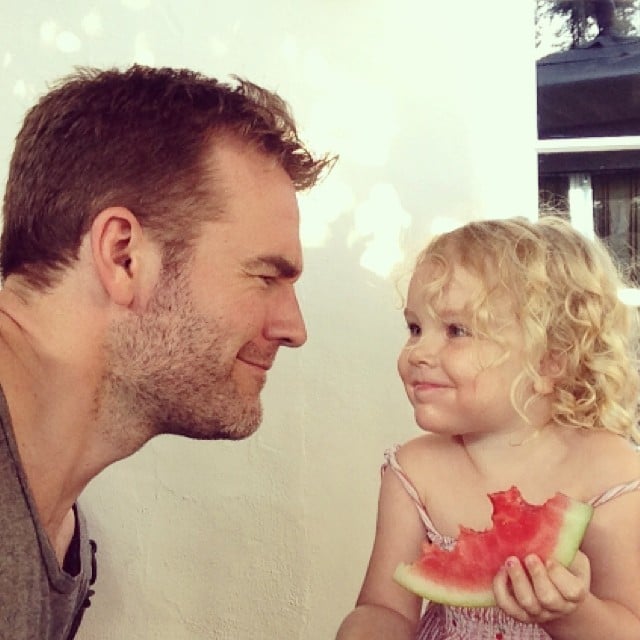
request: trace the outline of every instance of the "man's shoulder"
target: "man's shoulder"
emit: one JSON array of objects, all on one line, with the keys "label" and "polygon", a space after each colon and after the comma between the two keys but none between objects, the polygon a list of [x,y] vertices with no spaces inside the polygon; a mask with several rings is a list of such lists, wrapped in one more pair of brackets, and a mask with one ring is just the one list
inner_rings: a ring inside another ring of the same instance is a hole
[{"label": "man's shoulder", "polygon": [[89,538],[80,513],[76,521],[75,532],[68,549],[68,560],[63,568],[59,567],[52,550],[47,548],[43,539],[38,536],[35,525],[24,522],[15,522],[0,536],[0,640],[17,639],[59,640],[68,638],[71,631],[76,631],[91,593],[90,588],[95,579],[95,545]]}]

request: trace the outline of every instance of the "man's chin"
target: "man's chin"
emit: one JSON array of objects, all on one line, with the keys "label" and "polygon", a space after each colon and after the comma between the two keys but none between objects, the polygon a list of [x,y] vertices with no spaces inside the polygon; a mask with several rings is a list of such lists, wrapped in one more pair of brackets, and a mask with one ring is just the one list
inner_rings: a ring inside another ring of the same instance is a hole
[{"label": "man's chin", "polygon": [[196,440],[218,440],[237,441],[245,439],[254,434],[260,426],[260,422],[252,423],[235,424],[222,426],[218,424],[214,427],[207,425],[187,425],[172,426],[159,430],[157,434],[169,434]]},{"label": "man's chin", "polygon": [[254,426],[256,427],[250,428],[246,428],[242,429],[235,428],[231,430],[219,432],[208,439],[216,440],[238,441],[246,439],[253,435],[258,429],[259,425]]},{"label": "man's chin", "polygon": [[[185,411],[183,407],[173,414],[164,414],[155,421],[156,427],[156,434],[165,433],[201,440],[242,440],[252,435],[260,427],[263,415],[261,399],[257,394],[253,397],[228,394],[226,398],[219,397],[217,401],[207,407],[202,406],[200,411]],[[213,413],[208,412],[213,408]]]},{"label": "man's chin", "polygon": [[245,409],[241,415],[231,416],[225,416],[225,421],[219,420],[199,430],[202,434],[202,439],[224,440],[236,441],[246,439],[255,433],[258,429],[262,421],[262,409],[261,405],[258,401],[253,407]]},{"label": "man's chin", "polygon": [[236,441],[245,439],[253,435],[258,429],[262,421],[262,415],[261,412],[250,419],[239,421],[219,429],[212,435],[212,439]]}]

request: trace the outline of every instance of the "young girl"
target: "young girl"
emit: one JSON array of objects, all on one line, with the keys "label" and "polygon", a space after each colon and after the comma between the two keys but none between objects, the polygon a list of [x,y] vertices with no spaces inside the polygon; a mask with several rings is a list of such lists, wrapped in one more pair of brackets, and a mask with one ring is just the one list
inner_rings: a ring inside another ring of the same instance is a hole
[{"label": "young girl", "polygon": [[[639,381],[633,352],[636,310],[621,304],[616,293],[623,284],[602,244],[589,241],[558,218],[544,218],[534,224],[521,219],[475,222],[434,239],[420,255],[409,286],[405,315],[409,338],[398,359],[398,369],[422,436],[388,452],[381,488],[375,543],[356,609],[346,618],[338,633],[338,639],[501,640],[511,639],[636,640],[640,638],[640,458],[633,442],[639,442],[635,413]],[[528,502],[540,504],[558,491],[595,506],[594,514],[574,563],[569,568],[531,556],[508,559],[493,581],[497,607],[478,609],[426,604],[391,579],[397,564],[417,559],[425,534],[433,544],[451,548],[462,525],[478,530],[490,527],[491,506],[486,494],[516,485]]]}]

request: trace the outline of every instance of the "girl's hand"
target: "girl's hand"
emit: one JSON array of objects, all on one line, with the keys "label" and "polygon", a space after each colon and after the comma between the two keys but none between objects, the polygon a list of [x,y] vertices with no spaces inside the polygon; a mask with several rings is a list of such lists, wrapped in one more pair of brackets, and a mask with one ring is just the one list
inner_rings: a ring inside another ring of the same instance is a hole
[{"label": "girl's hand", "polygon": [[586,597],[590,586],[590,564],[586,555],[578,551],[572,564],[567,568],[552,560],[544,564],[538,556],[534,555],[527,556],[522,564],[517,558],[509,558],[494,579],[493,586],[497,603],[507,614],[524,623],[542,624],[572,613]]}]

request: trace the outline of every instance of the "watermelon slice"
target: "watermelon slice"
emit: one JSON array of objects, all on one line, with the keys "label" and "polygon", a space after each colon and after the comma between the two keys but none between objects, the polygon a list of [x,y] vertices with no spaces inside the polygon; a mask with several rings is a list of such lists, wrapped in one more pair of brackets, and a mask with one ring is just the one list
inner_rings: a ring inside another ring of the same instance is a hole
[{"label": "watermelon slice", "polygon": [[493,527],[484,531],[475,531],[463,526],[452,550],[445,550],[425,540],[422,556],[411,564],[399,564],[393,578],[410,591],[431,601],[456,606],[485,607],[496,605],[491,582],[499,570],[510,555],[522,559],[529,554],[536,554],[544,561],[552,557],[566,567],[571,563],[579,547],[593,512],[593,507],[558,493],[541,505],[533,505],[525,502],[516,486],[506,491],[489,494],[493,509],[492,519]]}]

